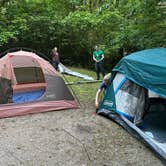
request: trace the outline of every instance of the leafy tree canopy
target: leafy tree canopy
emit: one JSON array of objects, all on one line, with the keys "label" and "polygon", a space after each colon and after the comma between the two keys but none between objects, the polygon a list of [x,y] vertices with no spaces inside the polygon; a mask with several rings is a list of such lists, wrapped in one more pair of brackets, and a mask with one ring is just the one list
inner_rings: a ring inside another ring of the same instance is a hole
[{"label": "leafy tree canopy", "polygon": [[163,0],[146,0],[142,1],[138,0],[65,0],[61,1],[57,0],[0,0],[0,45],[2,50],[17,46],[29,47],[42,52],[49,56],[50,49],[56,45],[59,49],[63,60],[71,64],[77,64],[91,66],[92,62],[91,54],[93,50],[94,45],[99,45],[104,51],[109,64],[114,65],[118,59],[122,57],[124,52],[130,52],[147,48],[156,47],[166,47],[166,38],[165,40],[166,32],[165,30],[166,26],[166,6]]}]

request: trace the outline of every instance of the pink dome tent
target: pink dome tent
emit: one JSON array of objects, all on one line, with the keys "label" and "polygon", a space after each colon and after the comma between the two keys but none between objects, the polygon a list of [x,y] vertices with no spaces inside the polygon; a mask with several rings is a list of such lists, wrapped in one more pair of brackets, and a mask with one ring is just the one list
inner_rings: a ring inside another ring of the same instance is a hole
[{"label": "pink dome tent", "polygon": [[32,52],[19,50],[19,51],[10,52],[5,54],[0,60],[0,118],[7,117],[22,115],[33,113],[51,111],[56,110],[60,110],[74,108],[78,108],[77,102],[68,88],[59,74],[50,63],[37,55],[36,53]]}]

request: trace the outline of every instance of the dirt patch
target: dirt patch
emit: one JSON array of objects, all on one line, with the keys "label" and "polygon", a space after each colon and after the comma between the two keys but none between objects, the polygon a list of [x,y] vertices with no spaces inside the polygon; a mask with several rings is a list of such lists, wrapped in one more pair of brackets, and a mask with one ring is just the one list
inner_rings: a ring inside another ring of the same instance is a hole
[{"label": "dirt patch", "polygon": [[27,166],[130,166],[161,166],[163,165],[153,152],[142,143],[137,140],[130,135],[121,127],[112,121],[100,116],[94,114],[94,108],[91,106],[87,106],[83,108],[72,110],[56,111],[52,112],[42,113],[18,117],[12,118],[1,119],[0,124],[0,143],[1,147],[0,152],[0,165],[5,166],[18,166],[22,165]]}]

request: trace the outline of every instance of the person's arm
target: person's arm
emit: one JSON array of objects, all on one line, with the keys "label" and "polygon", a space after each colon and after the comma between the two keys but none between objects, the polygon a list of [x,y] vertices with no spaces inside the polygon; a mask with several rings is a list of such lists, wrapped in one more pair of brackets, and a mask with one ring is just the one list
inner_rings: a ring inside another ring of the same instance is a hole
[{"label": "person's arm", "polygon": [[102,61],[104,58],[104,52],[102,50],[102,53],[101,58],[98,62]]},{"label": "person's arm", "polygon": [[102,53],[101,57],[101,61],[100,59],[101,62],[104,58],[104,53],[101,49],[101,55]]},{"label": "person's arm", "polygon": [[96,91],[95,102],[95,106],[97,110],[99,107],[99,101],[100,95],[102,91],[101,89],[98,89],[97,93]]},{"label": "person's arm", "polygon": [[99,62],[98,61],[93,54],[93,59],[95,62]]},{"label": "person's arm", "polygon": [[101,60],[105,59],[104,58],[104,54],[102,54],[102,56]]},{"label": "person's arm", "polygon": [[57,60],[60,64],[60,56],[58,52],[57,53]]}]

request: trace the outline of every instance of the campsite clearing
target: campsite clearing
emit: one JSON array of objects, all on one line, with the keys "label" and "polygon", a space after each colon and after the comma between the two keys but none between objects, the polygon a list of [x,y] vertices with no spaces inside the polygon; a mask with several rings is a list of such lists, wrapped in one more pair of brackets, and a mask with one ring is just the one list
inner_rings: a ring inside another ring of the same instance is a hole
[{"label": "campsite clearing", "polygon": [[[81,105],[80,109],[74,109],[33,114],[24,116],[20,116],[9,118],[0,119],[0,143],[1,147],[0,152],[0,165],[3,166],[163,166],[161,161],[150,149],[127,133],[124,129],[114,122],[103,117],[99,116],[94,113],[95,110],[94,105],[94,99],[95,93],[98,87],[99,83],[94,83],[90,84],[84,84],[70,85],[79,99]],[[78,81],[78,78],[74,78],[69,76],[65,76],[65,80],[69,81]],[[87,74],[86,70],[85,74]],[[87,73],[91,75],[91,73]]]},{"label": "campsite clearing", "polygon": [[1,156],[0,163],[1,166],[74,166],[134,166],[163,166],[162,162],[155,155],[151,150],[130,135],[117,124],[107,119],[97,115],[94,115],[94,108],[92,103],[86,105],[82,104],[80,109],[76,109],[35,114],[24,116],[1,119],[0,124],[1,128],[0,129],[1,134],[0,141],[1,148],[0,151]]}]

